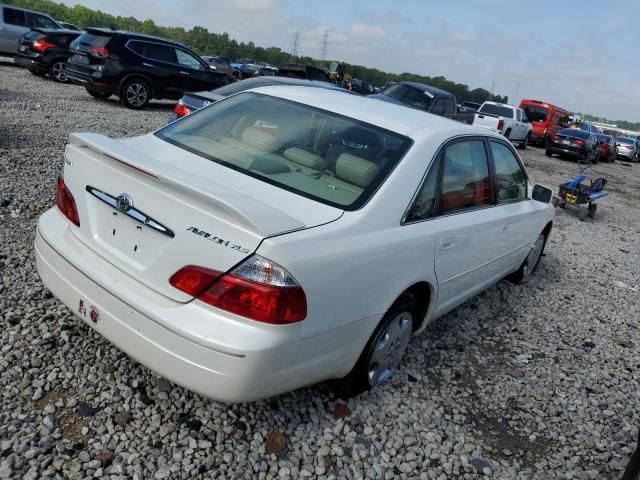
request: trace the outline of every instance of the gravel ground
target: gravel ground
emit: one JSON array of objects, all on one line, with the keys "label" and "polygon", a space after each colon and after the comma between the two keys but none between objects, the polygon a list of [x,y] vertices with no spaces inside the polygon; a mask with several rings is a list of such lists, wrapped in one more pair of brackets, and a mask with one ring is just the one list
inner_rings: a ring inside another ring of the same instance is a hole
[{"label": "gravel ground", "polygon": [[[54,184],[69,132],[94,131],[114,136],[139,135],[162,125],[171,110],[171,102],[157,102],[143,112],[128,111],[114,100],[96,101],[80,87],[55,84],[0,60],[0,383],[0,478],[227,478],[541,478],[618,479],[632,451],[640,419],[640,330],[640,225],[637,208],[640,197],[640,165],[599,165],[592,171],[609,178],[611,195],[602,201],[595,221],[579,222],[573,210],[558,210],[555,227],[539,270],[527,287],[502,282],[434,323],[412,342],[400,374],[382,387],[343,402],[323,384],[253,404],[223,406],[167,382],[131,360],[79,321],[42,286],[35,268],[32,245],[37,216],[54,203]],[[522,154],[534,180],[552,186],[575,174],[576,163],[546,158],[539,149],[530,148]]]}]

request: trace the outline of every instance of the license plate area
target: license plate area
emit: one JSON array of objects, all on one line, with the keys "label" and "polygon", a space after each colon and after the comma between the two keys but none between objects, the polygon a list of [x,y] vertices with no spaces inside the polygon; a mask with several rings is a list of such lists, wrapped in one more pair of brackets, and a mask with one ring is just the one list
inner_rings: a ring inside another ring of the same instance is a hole
[{"label": "license plate area", "polygon": [[71,57],[72,61],[79,64],[88,65],[89,63],[89,58],[85,55],[80,54],[76,54]]},{"label": "license plate area", "polygon": [[560,142],[564,145],[571,145],[572,143],[571,141],[567,140],[563,140]]},{"label": "license plate area", "polygon": [[24,52],[27,51],[28,47],[28,45],[20,45],[19,50],[20,52]]}]

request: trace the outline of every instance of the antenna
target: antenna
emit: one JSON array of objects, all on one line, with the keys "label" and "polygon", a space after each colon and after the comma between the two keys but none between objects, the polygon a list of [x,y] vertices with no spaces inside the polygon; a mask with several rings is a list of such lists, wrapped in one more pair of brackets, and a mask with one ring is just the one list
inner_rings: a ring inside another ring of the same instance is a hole
[{"label": "antenna", "polygon": [[321,38],[322,38],[321,43],[321,59],[322,61],[326,60],[327,51],[328,47],[328,42],[330,31],[330,29],[324,29]]},{"label": "antenna", "polygon": [[301,32],[297,31],[293,33],[293,42],[292,55],[294,58],[298,56],[298,49],[299,43],[300,33]]},{"label": "antenna", "polygon": [[517,102],[518,95],[520,86],[520,82],[518,81],[516,86],[515,93],[513,99],[513,103],[515,106],[515,102]]}]

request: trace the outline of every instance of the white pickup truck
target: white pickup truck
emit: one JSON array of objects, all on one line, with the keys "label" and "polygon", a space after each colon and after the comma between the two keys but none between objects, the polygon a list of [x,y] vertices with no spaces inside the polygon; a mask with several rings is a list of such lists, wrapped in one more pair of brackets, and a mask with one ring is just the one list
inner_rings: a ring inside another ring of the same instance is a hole
[{"label": "white pickup truck", "polygon": [[532,128],[523,110],[514,106],[495,102],[486,101],[482,104],[477,113],[474,114],[473,125],[478,126],[492,130],[502,134],[514,143],[519,143],[521,148],[526,148],[531,134]]}]

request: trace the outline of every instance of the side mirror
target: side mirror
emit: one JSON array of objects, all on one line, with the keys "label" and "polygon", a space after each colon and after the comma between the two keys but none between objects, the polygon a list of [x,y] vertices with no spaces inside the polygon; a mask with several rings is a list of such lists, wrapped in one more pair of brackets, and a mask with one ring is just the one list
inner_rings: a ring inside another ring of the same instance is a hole
[{"label": "side mirror", "polygon": [[544,203],[550,203],[553,196],[553,191],[550,189],[541,185],[536,184],[533,188],[532,193],[532,199]]}]

